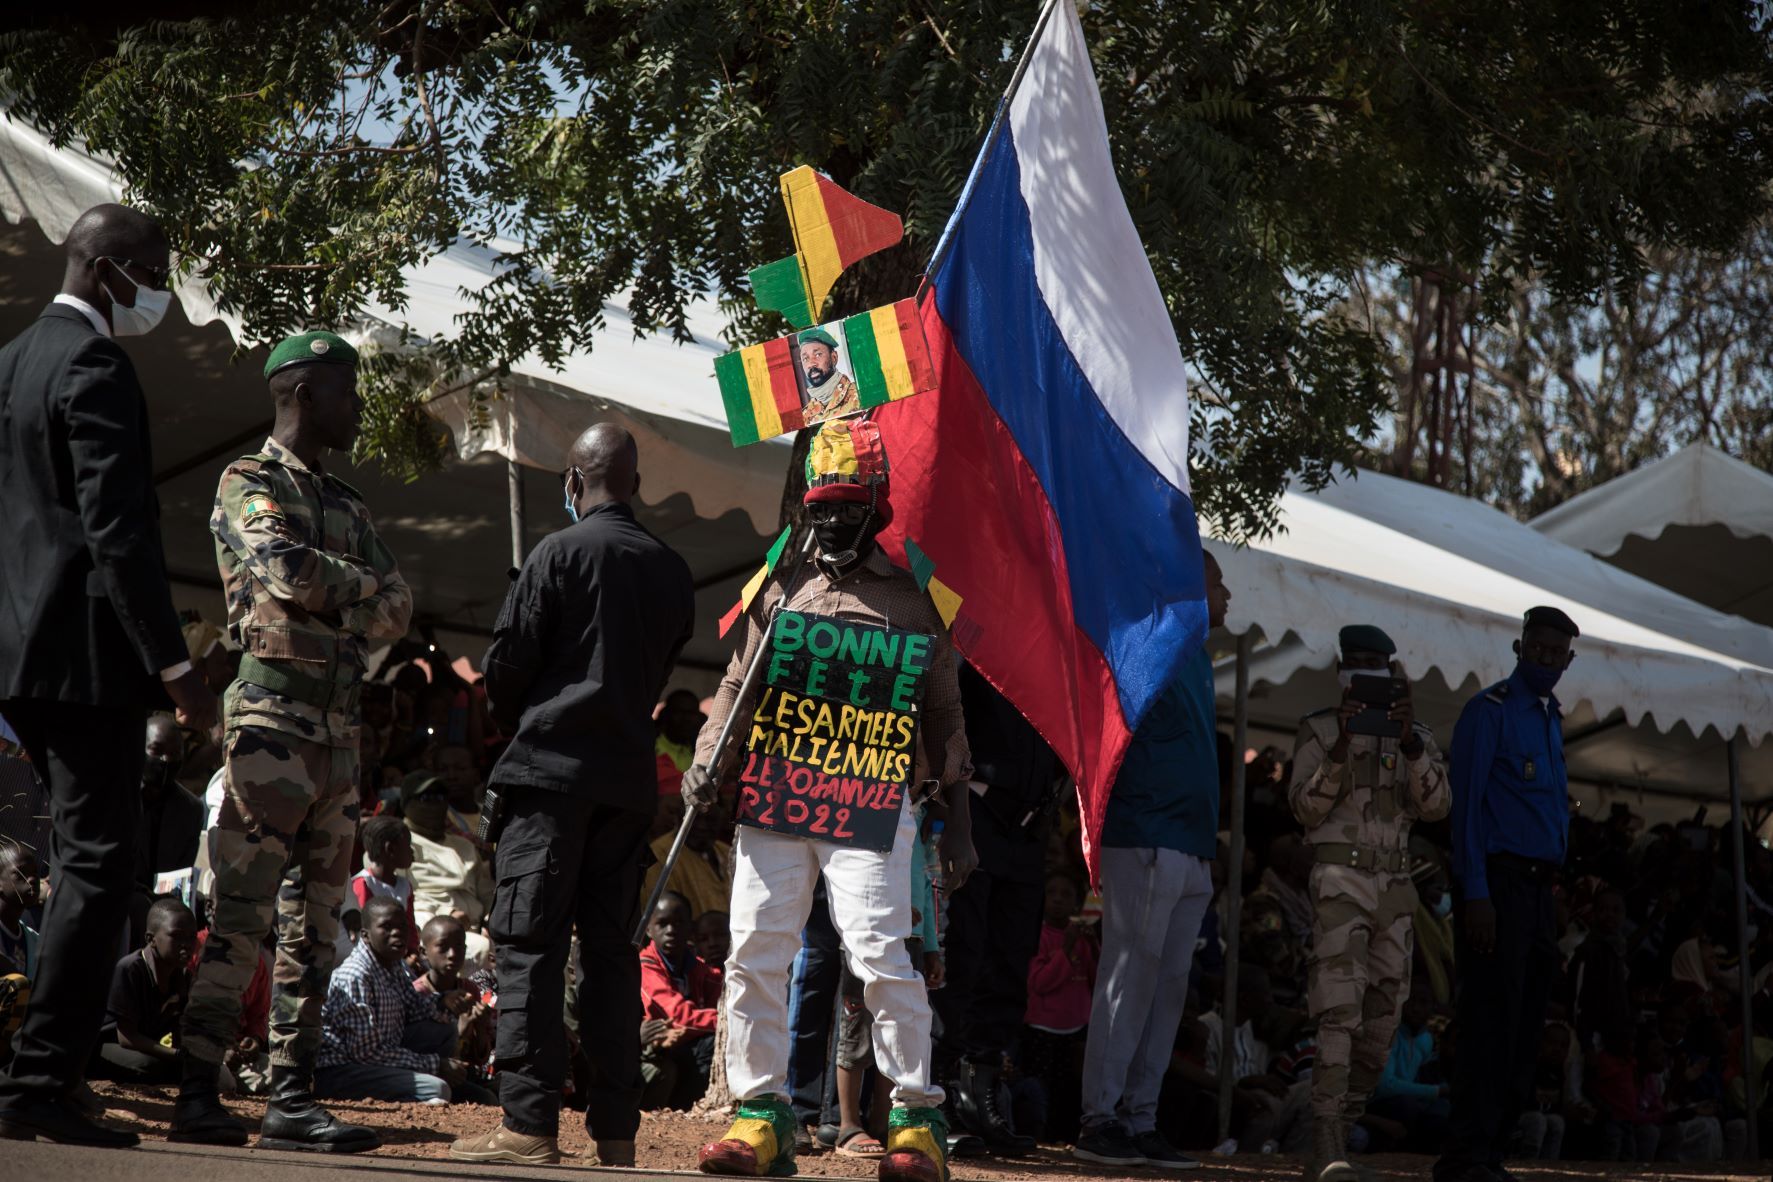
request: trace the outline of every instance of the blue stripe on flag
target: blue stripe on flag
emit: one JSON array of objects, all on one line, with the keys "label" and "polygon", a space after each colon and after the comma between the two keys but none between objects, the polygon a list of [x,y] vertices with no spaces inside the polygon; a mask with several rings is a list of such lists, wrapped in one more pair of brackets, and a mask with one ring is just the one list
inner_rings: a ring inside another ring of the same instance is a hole
[{"label": "blue stripe on flag", "polygon": [[1109,415],[1086,380],[1037,288],[1029,214],[1020,190],[1019,168],[1011,128],[1005,126],[960,217],[953,246],[933,280],[939,311],[955,343],[1046,492],[1063,537],[1051,540],[1065,555],[1074,614],[1081,630],[1100,648],[1114,674],[1122,712],[1131,727],[1204,639],[1208,626],[1197,520],[1191,499],[1158,473]]}]

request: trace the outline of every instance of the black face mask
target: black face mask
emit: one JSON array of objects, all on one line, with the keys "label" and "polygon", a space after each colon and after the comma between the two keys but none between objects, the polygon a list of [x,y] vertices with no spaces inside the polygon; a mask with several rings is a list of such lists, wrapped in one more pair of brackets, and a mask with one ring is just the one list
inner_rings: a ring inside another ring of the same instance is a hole
[{"label": "black face mask", "polygon": [[866,553],[882,528],[872,500],[866,513],[859,524],[850,524],[838,519],[811,523],[820,558],[830,565],[840,567],[848,566]]}]

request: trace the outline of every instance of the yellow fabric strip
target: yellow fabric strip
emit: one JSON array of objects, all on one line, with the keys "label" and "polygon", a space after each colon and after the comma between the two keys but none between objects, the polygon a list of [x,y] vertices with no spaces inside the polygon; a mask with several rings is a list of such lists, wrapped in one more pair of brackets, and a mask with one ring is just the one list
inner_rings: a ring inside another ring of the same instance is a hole
[{"label": "yellow fabric strip", "polygon": [[882,372],[890,400],[897,400],[915,392],[915,384],[912,377],[898,323],[895,305],[873,309],[869,312]]},{"label": "yellow fabric strip", "polygon": [[780,415],[775,403],[768,364],[763,345],[756,345],[742,349],[741,354],[759,439],[769,439],[781,434],[783,430]]},{"label": "yellow fabric strip", "polygon": [[759,569],[743,587],[740,599],[741,611],[749,610],[753,600],[763,586],[766,579],[770,572],[770,566],[766,563]]},{"label": "yellow fabric strip", "polygon": [[934,575],[931,575],[926,589],[945,626],[951,628],[954,620],[963,601],[961,597]]},{"label": "yellow fabric strip", "polygon": [[802,166],[782,175],[781,184],[797,253],[809,300],[810,320],[819,324],[825,300],[843,268],[816,172],[810,166]]}]

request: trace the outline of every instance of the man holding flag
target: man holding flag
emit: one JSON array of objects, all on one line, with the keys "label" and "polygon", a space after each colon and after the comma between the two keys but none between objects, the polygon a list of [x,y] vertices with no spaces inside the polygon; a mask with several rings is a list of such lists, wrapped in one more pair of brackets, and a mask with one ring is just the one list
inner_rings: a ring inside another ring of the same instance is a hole
[{"label": "man holding flag", "polygon": [[[901,793],[891,814],[892,839],[884,850],[862,846],[854,834],[822,829],[823,838],[770,830],[763,816],[789,811],[784,803],[753,817],[741,803],[734,855],[725,1002],[728,1024],[726,1071],[739,1110],[726,1136],[701,1148],[698,1165],[706,1173],[747,1177],[794,1174],[796,1121],[789,1103],[788,980],[814,900],[814,884],[823,878],[832,917],[872,1018],[876,1064],[893,1089],[888,1138],[880,1164],[881,1182],[947,1182],[947,1127],[941,1109],[945,1093],[931,1078],[930,1011],[926,983],[911,961],[906,943],[912,928],[912,870],[917,814],[909,793]],[[939,842],[945,881],[957,889],[978,863],[972,847],[967,781],[973,776],[952,649],[938,610],[911,573],[892,566],[875,539],[893,513],[887,459],[872,421],[851,419],[824,424],[808,456],[805,504],[819,554],[812,570],[767,587],[744,622],[743,638],[720,685],[681,788],[688,808],[710,807],[727,763],[719,735],[734,714],[755,734],[783,699],[750,684],[745,672],[770,641],[776,614],[812,613],[864,627],[905,629],[929,638],[927,683],[916,718],[915,783],[934,781],[947,790],[948,824]]]}]

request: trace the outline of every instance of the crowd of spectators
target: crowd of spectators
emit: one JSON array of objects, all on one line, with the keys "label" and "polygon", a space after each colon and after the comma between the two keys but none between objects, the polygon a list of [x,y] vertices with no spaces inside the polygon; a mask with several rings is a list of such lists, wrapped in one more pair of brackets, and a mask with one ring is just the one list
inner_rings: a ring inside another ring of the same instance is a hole
[{"label": "crowd of spectators", "polygon": [[[1773,1058],[1773,851],[1747,843],[1755,1061],[1743,1064],[1728,829],[1704,819],[1649,826],[1622,804],[1601,819],[1575,814],[1557,897],[1561,972],[1538,1057],[1534,1108],[1522,1117],[1512,1146],[1518,1158],[1709,1162],[1744,1156],[1749,1121],[1760,1121],[1761,1144],[1773,1144],[1766,1064]],[[499,746],[477,687],[434,653],[391,664],[365,691],[362,815],[344,930],[326,1002],[317,1084],[324,1096],[494,1103],[496,997],[485,926],[494,891],[497,851],[478,840],[482,782]],[[1246,855],[1234,868],[1220,831],[1209,902],[1187,979],[1181,1028],[1170,1054],[1155,1118],[1171,1144],[1193,1150],[1302,1152],[1316,1036],[1303,1002],[1312,949],[1311,852],[1286,804],[1291,753],[1273,748],[1247,756]],[[219,807],[219,770],[203,744],[182,750],[176,731],[159,718],[149,723],[142,791],[150,822],[137,851],[137,903],[119,942],[103,1042],[87,1074],[140,1085],[174,1085],[177,1018],[207,931],[201,835]],[[1100,959],[1102,903],[1086,873],[1074,795],[1059,790],[1040,817],[1040,942],[1026,963],[1026,1011],[992,1079],[991,1109],[1020,1135],[1061,1143],[1079,1138],[1085,1051]],[[731,806],[699,814],[640,951],[645,1108],[689,1108],[710,1084],[727,947]],[[1434,1151],[1446,1127],[1451,1063],[1459,1054],[1448,826],[1419,822],[1410,841],[1417,894],[1411,990],[1380,1085],[1350,1139],[1350,1151]],[[832,1049],[810,1110],[807,1144],[862,1157],[879,1155],[887,1103],[872,1062],[867,1012],[852,981],[841,982],[829,1013],[800,1008],[794,1020]],[[10,1034],[28,1001],[45,868],[29,848],[0,840],[0,1036]],[[988,924],[980,941],[947,948],[948,900],[920,857],[914,953],[931,990],[997,955]],[[660,706],[658,859],[664,857],[683,811],[675,791],[700,721],[693,696],[678,690]],[[247,1000],[224,1086],[248,1094],[264,1089],[270,955],[267,948]],[[1224,1061],[1221,1018],[1231,873],[1241,878],[1241,963],[1232,1059]],[[937,1021],[937,1061],[957,1073],[963,1034]],[[1234,1077],[1231,1140],[1219,1138],[1217,1090],[1225,1071]],[[965,1112],[956,1116],[956,1153],[987,1150]],[[1222,818],[1234,752],[1218,735]],[[924,841],[941,825],[937,809],[918,828]]]}]

